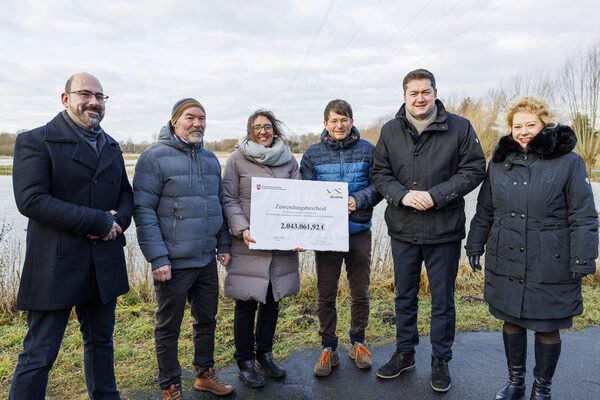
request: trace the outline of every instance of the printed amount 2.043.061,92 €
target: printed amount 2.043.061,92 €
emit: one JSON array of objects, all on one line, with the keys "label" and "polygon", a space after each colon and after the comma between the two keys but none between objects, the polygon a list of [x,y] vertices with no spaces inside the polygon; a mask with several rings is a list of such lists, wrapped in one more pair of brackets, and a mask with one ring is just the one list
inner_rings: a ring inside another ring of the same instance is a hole
[{"label": "printed amount 2.043.061,92 \u20ac", "polygon": [[282,222],[281,221],[280,230],[302,230],[317,231],[321,231],[325,230],[325,224],[311,223],[313,224],[307,223]]}]

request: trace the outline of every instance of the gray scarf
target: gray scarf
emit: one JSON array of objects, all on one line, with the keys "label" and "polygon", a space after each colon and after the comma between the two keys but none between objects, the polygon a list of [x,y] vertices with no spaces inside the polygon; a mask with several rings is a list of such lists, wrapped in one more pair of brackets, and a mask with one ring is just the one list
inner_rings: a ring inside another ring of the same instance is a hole
[{"label": "gray scarf", "polygon": [[238,140],[238,147],[244,154],[253,159],[257,163],[268,166],[279,166],[285,164],[291,160],[293,156],[289,148],[282,139],[275,137],[271,147],[265,147],[248,139],[246,136]]},{"label": "gray scarf", "polygon": [[437,117],[437,107],[434,103],[434,107],[429,117],[423,120],[418,120],[407,111],[406,112],[406,116],[408,121],[414,126],[417,131],[419,135],[433,122],[434,122]]},{"label": "gray scarf", "polygon": [[102,128],[98,126],[94,129],[90,129],[79,124],[71,119],[66,110],[63,110],[61,113],[63,117],[69,126],[73,129],[75,133],[87,143],[97,155],[101,152],[102,148],[106,141]]}]

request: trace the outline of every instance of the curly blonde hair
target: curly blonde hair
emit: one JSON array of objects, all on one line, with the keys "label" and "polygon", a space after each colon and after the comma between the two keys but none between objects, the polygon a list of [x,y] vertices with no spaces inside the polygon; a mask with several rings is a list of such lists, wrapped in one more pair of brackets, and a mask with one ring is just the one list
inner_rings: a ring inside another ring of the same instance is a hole
[{"label": "curly blonde hair", "polygon": [[534,97],[526,96],[515,99],[509,106],[506,112],[506,119],[505,121],[508,127],[509,131],[512,131],[512,124],[515,113],[522,112],[531,113],[537,115],[545,126],[555,124],[555,117],[549,107],[545,99]]}]

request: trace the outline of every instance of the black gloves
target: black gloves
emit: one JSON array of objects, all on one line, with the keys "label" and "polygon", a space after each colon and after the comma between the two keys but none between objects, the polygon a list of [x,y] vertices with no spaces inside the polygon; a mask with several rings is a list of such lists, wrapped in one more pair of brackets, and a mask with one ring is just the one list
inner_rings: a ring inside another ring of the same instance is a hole
[{"label": "black gloves", "polygon": [[580,280],[586,276],[587,274],[580,273],[578,272],[572,272],[571,276],[573,280]]},{"label": "black gloves", "polygon": [[473,271],[474,272],[475,272],[482,269],[482,267],[480,263],[480,255],[473,255],[475,256],[470,256],[468,257],[469,263]]}]

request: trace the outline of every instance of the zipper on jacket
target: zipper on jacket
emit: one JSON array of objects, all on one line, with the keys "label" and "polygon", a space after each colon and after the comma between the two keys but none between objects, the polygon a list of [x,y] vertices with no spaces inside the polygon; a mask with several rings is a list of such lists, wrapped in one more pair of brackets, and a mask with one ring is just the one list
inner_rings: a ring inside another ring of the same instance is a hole
[{"label": "zipper on jacket", "polygon": [[340,156],[340,160],[341,176],[341,181],[344,182],[344,164],[343,149],[341,146],[339,152]]},{"label": "zipper on jacket", "polygon": [[192,161],[195,157],[196,156],[194,147],[192,150],[189,157],[189,179],[188,188],[191,188],[192,182]]},{"label": "zipper on jacket", "polygon": [[176,224],[177,220],[179,217],[177,207],[178,203],[176,202],[175,202],[173,210],[173,214],[174,218],[173,217],[172,234],[172,238],[171,247],[174,248],[175,246],[175,240]]},{"label": "zipper on jacket", "polygon": [[202,197],[204,208],[205,216],[204,220],[205,226],[204,230],[206,231],[208,230],[206,224],[207,224],[208,216],[208,211],[204,184],[201,180],[202,172],[201,168],[201,164],[199,161],[199,156],[197,160],[198,172],[198,178],[199,182],[202,192]]}]

